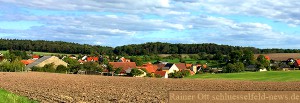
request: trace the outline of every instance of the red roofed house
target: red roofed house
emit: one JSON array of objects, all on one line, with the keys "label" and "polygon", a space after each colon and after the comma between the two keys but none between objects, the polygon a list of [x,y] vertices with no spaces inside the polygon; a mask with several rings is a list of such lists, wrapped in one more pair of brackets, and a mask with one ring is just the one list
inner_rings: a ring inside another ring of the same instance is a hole
[{"label": "red roofed house", "polygon": [[40,58],[39,55],[32,55],[32,59],[35,60],[39,59]]},{"label": "red roofed house", "polygon": [[34,62],[34,60],[21,60],[21,61],[26,67],[29,63],[30,64]]},{"label": "red roofed house", "polygon": [[162,76],[162,78],[168,78],[168,73],[165,71],[155,71],[154,74]]},{"label": "red roofed house", "polygon": [[131,69],[136,68],[137,68],[136,65],[136,63],[134,62],[110,62],[108,63],[114,67],[112,68],[122,68],[121,75],[123,73],[124,74],[132,72],[131,71]]},{"label": "red roofed house", "polygon": [[185,63],[175,63],[175,64],[179,70],[183,70],[187,69]]},{"label": "red roofed house", "polygon": [[270,57],[266,55],[265,56],[266,60],[270,60]]},{"label": "red roofed house", "polygon": [[98,62],[99,60],[99,58],[97,57],[87,57],[87,62]]},{"label": "red roofed house", "polygon": [[300,66],[300,59],[299,59],[295,61],[294,64],[296,68],[299,68]]},{"label": "red roofed house", "polygon": [[145,70],[149,73],[154,73],[157,69],[158,67],[157,66],[150,63],[146,63],[148,64],[145,64],[141,67],[139,68],[142,68],[147,69]]},{"label": "red roofed house", "polygon": [[130,59],[127,59],[123,57],[122,57],[117,61],[120,62],[131,62]]},{"label": "red roofed house", "polygon": [[186,64],[186,68],[191,68],[193,64]]}]

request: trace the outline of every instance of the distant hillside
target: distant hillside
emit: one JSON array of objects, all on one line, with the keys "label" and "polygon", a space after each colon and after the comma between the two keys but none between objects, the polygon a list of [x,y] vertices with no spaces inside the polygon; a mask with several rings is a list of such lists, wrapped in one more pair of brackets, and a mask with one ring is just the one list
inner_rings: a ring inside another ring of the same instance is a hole
[{"label": "distant hillside", "polygon": [[99,46],[95,46],[84,44],[73,43],[58,41],[53,41],[35,40],[26,40],[8,39],[0,39],[0,50],[21,50],[30,51],[47,52],[58,53],[77,54],[103,54],[103,53],[107,54],[111,54],[113,50],[113,48],[111,47]]}]

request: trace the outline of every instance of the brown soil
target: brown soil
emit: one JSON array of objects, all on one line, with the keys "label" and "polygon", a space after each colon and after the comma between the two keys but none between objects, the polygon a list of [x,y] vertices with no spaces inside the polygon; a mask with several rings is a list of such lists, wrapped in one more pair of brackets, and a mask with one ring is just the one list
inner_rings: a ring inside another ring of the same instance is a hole
[{"label": "brown soil", "polygon": [[[272,53],[268,54],[261,54],[262,55],[266,55],[270,57],[270,59],[278,61],[284,61],[290,58],[299,59],[300,59],[300,53]],[[255,58],[259,56],[260,54],[255,54],[255,56],[254,54]]]},{"label": "brown soil", "polygon": [[216,91],[220,90],[224,91],[225,90],[233,91],[242,90],[254,90],[258,91],[263,90],[269,91],[270,90],[274,91],[277,90],[295,90],[299,91],[300,82],[264,82],[242,81],[216,80],[207,80],[185,79],[169,79],[147,78],[119,77],[109,77],[105,76],[89,75],[76,75],[66,74],[44,73],[29,72],[27,73],[4,73],[0,72],[0,87],[9,91],[43,102],[166,102],[168,99],[168,90],[178,90],[205,91],[212,90]]}]

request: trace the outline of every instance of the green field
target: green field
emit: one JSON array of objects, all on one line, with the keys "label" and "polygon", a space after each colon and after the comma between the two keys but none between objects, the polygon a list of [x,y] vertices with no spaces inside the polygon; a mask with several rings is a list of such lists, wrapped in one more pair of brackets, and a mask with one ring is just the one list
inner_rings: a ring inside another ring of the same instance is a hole
[{"label": "green field", "polygon": [[[33,52],[33,54],[42,55],[46,56],[57,55],[72,55],[72,54],[56,53],[44,52]],[[8,53],[7,49],[5,52],[5,50],[1,50],[3,51],[0,51],[0,53],[4,53],[2,54]],[[79,54],[75,54],[73,55],[78,55]]]},{"label": "green field", "polygon": [[0,53],[3,53],[4,54],[8,52],[9,51],[5,51],[4,50],[0,51]]},{"label": "green field", "polygon": [[33,54],[42,55],[46,56],[57,55],[71,55],[73,54],[68,54],[60,53],[56,53],[42,52],[33,52]]},{"label": "green field", "polygon": [[240,80],[257,81],[300,81],[300,71],[270,71],[266,72],[251,72],[233,73],[229,73],[211,74],[197,74],[193,76],[186,77],[186,78],[197,79],[215,79],[232,80]]},{"label": "green field", "polygon": [[28,99],[29,98],[19,96],[8,92],[2,89],[0,89],[0,103],[37,103],[39,102],[35,101]]}]

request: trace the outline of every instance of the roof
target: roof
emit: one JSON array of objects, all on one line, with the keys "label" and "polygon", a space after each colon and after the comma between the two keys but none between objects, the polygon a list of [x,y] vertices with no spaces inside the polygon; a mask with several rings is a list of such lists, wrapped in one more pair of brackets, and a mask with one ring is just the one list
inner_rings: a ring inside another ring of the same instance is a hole
[{"label": "roof", "polygon": [[300,59],[299,59],[294,62],[298,64],[296,65],[300,65]]},{"label": "roof", "polygon": [[193,64],[186,64],[186,68],[192,67]]},{"label": "roof", "polygon": [[164,65],[165,66],[161,68],[164,70],[169,70],[173,65],[173,63],[166,63],[168,64]]},{"label": "roof", "polygon": [[87,61],[89,62],[94,61],[98,61],[100,59],[97,57],[87,57]]},{"label": "roof", "polygon": [[179,70],[183,70],[187,68],[186,67],[185,63],[175,63],[175,64]]},{"label": "roof", "polygon": [[109,62],[109,65],[110,63],[113,67],[114,68],[123,68],[121,69],[126,70],[132,68],[136,68],[136,63],[134,62]]},{"label": "roof", "polygon": [[144,68],[145,68],[148,73],[153,73],[157,70],[157,66],[155,65],[149,64],[145,64],[141,67]]},{"label": "roof", "polygon": [[27,65],[34,62],[34,60],[21,60],[22,63],[26,65]]},{"label": "roof", "polygon": [[32,58],[39,58],[39,55],[33,55]]},{"label": "roof", "polygon": [[119,60],[119,62],[130,62],[130,59],[127,59],[123,57],[122,56]]},{"label": "roof", "polygon": [[265,58],[268,60],[270,60],[270,57],[266,55],[265,54]]},{"label": "roof", "polygon": [[153,73],[161,76],[164,77],[165,76],[167,72],[165,71],[156,71]]},{"label": "roof", "polygon": [[162,69],[166,64],[163,64],[161,63],[156,65],[158,69]]},{"label": "roof", "polygon": [[31,68],[46,60],[52,57],[53,56],[45,56],[43,57],[39,59],[38,59],[25,67],[30,68]]}]

